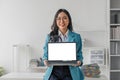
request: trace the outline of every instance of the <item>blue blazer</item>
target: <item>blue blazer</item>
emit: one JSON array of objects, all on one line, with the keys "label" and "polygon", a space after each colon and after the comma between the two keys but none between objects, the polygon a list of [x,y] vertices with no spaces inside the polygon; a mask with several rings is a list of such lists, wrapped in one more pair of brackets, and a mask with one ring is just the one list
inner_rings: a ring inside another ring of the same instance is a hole
[{"label": "blue blazer", "polygon": [[[81,60],[79,61],[83,62],[82,49],[82,43],[80,34],[74,33],[76,32],[69,31],[68,34],[68,42],[76,42],[77,46],[77,60]],[[69,66],[69,69],[73,80],[84,80],[84,76],[79,66],[75,67],[76,66]],[[50,37],[50,35],[48,35],[46,39],[46,40],[43,50],[44,48],[44,51],[43,60],[47,60],[48,58],[48,44]],[[53,69],[53,66],[49,66],[51,67],[48,67],[44,76],[44,79],[42,80],[48,80],[50,76]]]}]

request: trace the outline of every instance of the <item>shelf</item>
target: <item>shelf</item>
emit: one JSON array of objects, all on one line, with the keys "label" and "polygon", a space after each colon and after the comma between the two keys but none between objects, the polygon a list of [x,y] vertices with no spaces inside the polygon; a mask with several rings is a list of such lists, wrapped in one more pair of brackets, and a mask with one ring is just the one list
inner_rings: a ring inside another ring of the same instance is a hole
[{"label": "shelf", "polygon": [[111,61],[110,59],[110,70],[120,70],[120,56],[115,56],[113,57],[114,56],[110,57]]},{"label": "shelf", "polygon": [[110,11],[120,11],[120,8],[111,8]]},{"label": "shelf", "polygon": [[115,24],[120,24],[120,10],[116,9],[112,9],[110,12],[110,23]]},{"label": "shelf", "polygon": [[110,27],[109,25],[110,29],[110,45],[109,60],[110,71],[109,74],[110,72],[109,79],[112,80],[120,80],[120,0],[110,0],[110,12],[109,10],[110,14]]},{"label": "shelf", "polygon": [[117,54],[113,55],[109,55],[112,57],[120,57],[120,55],[115,55]]},{"label": "shelf", "polygon": [[111,28],[113,26],[120,26],[120,24],[110,24]]},{"label": "shelf", "polygon": [[120,72],[120,70],[110,70],[110,72]]},{"label": "shelf", "polygon": [[110,39],[111,42],[119,42],[120,40],[120,39]]},{"label": "shelf", "polygon": [[110,72],[110,80],[120,80],[120,72]]},{"label": "shelf", "polygon": [[120,57],[120,55],[109,55],[112,57]]}]

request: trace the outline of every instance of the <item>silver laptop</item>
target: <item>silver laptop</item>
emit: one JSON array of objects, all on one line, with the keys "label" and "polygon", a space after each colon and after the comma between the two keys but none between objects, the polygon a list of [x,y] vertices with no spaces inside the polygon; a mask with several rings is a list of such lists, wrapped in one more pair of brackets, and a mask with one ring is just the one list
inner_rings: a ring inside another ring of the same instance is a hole
[{"label": "silver laptop", "polygon": [[48,63],[51,65],[72,65],[77,63],[76,58],[76,43],[72,42],[60,42],[58,43],[48,43]]}]

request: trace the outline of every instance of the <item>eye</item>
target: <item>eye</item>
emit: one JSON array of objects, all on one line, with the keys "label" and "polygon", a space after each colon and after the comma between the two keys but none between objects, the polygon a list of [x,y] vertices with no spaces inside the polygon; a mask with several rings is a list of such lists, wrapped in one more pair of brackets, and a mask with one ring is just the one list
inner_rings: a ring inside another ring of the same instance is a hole
[{"label": "eye", "polygon": [[63,19],[67,19],[67,17],[63,17]]},{"label": "eye", "polygon": [[65,16],[63,17],[59,17],[55,19],[59,21],[61,20],[65,20],[69,19]]},{"label": "eye", "polygon": [[55,19],[57,20],[61,20],[61,18],[59,17],[57,18]]}]

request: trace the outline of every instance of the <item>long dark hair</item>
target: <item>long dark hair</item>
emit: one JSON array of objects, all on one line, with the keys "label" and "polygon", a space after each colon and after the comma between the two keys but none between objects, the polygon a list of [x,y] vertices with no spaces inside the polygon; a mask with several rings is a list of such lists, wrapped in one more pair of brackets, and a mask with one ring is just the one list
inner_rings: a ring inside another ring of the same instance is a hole
[{"label": "long dark hair", "polygon": [[[59,9],[56,13],[54,17],[53,23],[51,27],[52,32],[51,30],[50,35],[50,39],[55,39],[56,38],[58,42],[58,39],[56,37],[58,37],[58,27],[56,21],[56,19],[61,12],[63,12],[67,15],[69,20],[68,29],[71,31],[73,31],[72,20],[69,12],[65,9]],[[56,40],[53,40],[53,42],[56,42]]]}]

